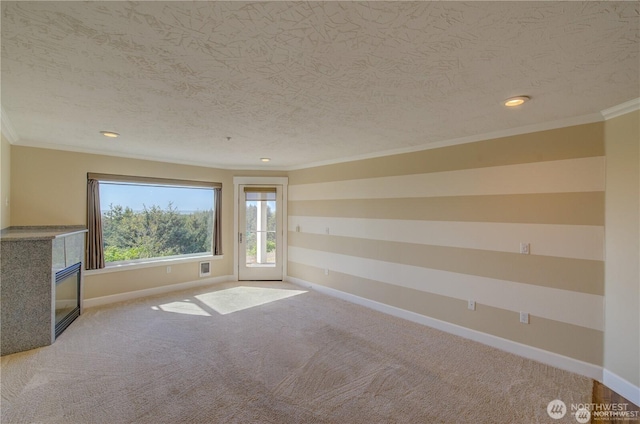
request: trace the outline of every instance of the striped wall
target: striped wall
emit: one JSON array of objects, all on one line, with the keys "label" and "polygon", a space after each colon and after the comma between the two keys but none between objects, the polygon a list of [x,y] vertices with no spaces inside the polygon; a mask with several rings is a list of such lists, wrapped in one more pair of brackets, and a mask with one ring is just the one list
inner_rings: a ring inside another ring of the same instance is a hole
[{"label": "striped wall", "polygon": [[[603,366],[604,240],[604,145],[603,122],[385,157],[292,171],[289,175],[288,277],[319,285],[590,364]],[[530,324],[519,323],[521,310],[530,314]],[[520,243],[530,243],[530,254],[519,254]],[[467,310],[467,300],[476,300],[476,311]]]}]

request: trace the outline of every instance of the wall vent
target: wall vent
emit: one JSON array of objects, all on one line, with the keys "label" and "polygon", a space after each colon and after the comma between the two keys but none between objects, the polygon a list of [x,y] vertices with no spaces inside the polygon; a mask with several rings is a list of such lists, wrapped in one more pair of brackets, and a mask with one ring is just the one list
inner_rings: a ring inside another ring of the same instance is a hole
[{"label": "wall vent", "polygon": [[206,261],[204,262],[200,262],[199,265],[199,276],[202,277],[210,276],[211,274],[211,263],[210,261]]}]

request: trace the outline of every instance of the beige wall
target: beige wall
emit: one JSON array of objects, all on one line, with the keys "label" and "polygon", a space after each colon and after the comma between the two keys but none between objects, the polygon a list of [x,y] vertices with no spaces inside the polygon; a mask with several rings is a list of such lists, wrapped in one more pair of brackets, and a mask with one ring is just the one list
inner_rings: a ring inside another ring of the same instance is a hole
[{"label": "beige wall", "polygon": [[606,178],[606,230],[605,305],[605,323],[604,368],[636,386],[640,386],[640,223],[640,112],[634,112],[607,121],[605,125],[605,134],[607,169]]},{"label": "beige wall", "polygon": [[[11,207],[12,225],[86,225],[86,190],[87,172],[118,174],[221,182],[223,186],[223,245],[224,259],[212,261],[212,277],[233,274],[233,193],[232,172],[224,170],[98,155],[16,146],[12,146],[11,156],[12,172],[12,200]],[[198,280],[198,263],[174,264],[170,274],[164,265],[150,268],[91,275],[86,275],[84,297],[88,299]]]},{"label": "beige wall", "polygon": [[[325,286],[456,325],[549,351],[598,366],[603,365],[604,295],[604,123],[584,125],[386,157],[300,170],[289,173],[289,276]],[[521,242],[530,243],[531,255],[519,254]],[[530,324],[519,323],[519,311],[530,313]],[[477,311],[467,310],[468,299],[477,301]]]},{"label": "beige wall", "polygon": [[12,147],[2,134],[1,138],[0,155],[0,230],[11,225],[10,203],[11,199],[11,151]]}]

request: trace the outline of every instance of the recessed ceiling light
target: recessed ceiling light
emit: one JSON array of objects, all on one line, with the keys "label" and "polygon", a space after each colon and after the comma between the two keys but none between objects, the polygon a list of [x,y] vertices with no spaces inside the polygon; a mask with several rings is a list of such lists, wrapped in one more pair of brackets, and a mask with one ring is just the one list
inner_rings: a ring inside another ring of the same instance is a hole
[{"label": "recessed ceiling light", "polygon": [[504,101],[504,105],[508,107],[514,107],[519,106],[526,102],[526,101],[530,100],[530,97],[526,96],[516,96],[507,99]]},{"label": "recessed ceiling light", "polygon": [[264,157],[266,158],[263,158],[259,159],[263,162],[268,162],[272,159],[268,158]]},{"label": "recessed ceiling light", "polygon": [[106,137],[112,138],[116,138],[120,135],[118,133],[110,131],[100,131],[100,133]]}]

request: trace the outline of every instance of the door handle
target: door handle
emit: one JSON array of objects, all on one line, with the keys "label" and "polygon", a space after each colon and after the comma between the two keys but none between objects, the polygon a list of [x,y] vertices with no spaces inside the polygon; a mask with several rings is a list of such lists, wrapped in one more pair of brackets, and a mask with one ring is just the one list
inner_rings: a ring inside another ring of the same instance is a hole
[{"label": "door handle", "polygon": [[239,235],[239,243],[242,243],[242,237],[243,233],[240,232]]}]

